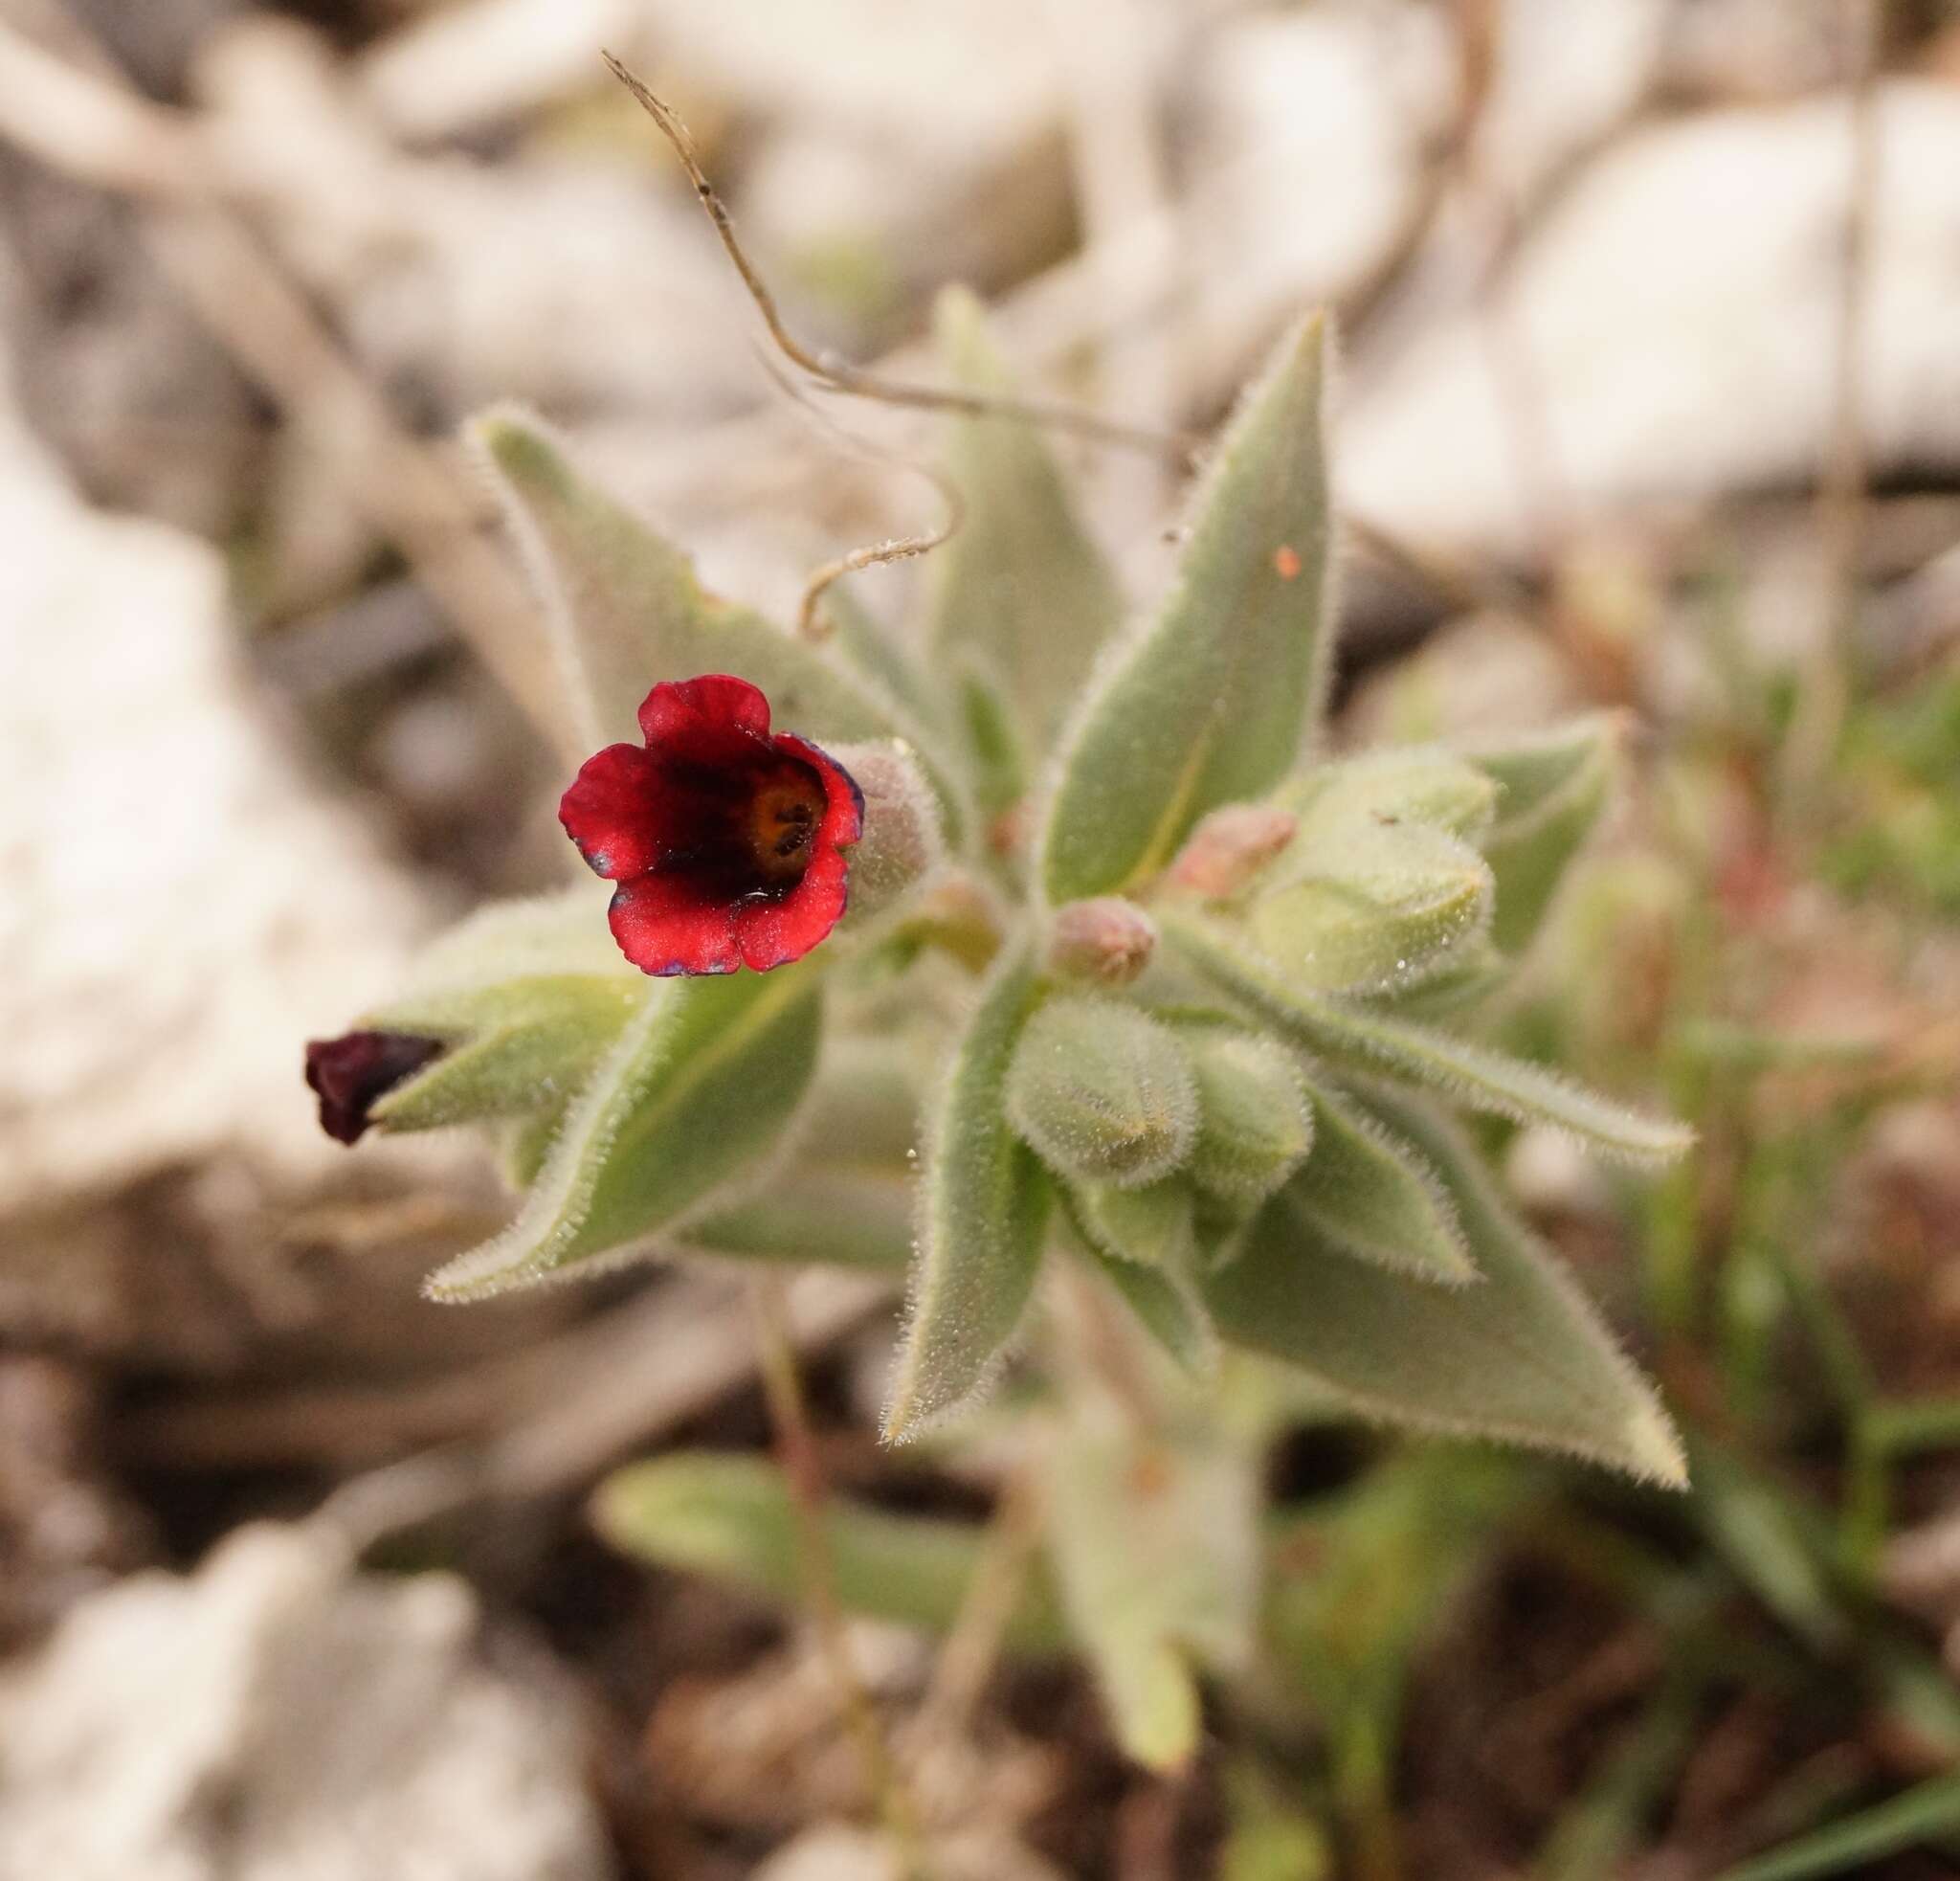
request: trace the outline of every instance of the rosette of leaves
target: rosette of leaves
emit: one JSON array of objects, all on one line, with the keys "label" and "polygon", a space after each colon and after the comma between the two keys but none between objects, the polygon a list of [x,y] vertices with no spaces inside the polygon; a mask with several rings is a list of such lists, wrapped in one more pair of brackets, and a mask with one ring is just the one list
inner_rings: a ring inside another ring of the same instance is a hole
[{"label": "rosette of leaves", "polygon": [[[1501,749],[1327,754],[1323,719],[1337,612],[1325,424],[1329,333],[1314,317],[1285,334],[1224,430],[1192,496],[1169,590],[1132,614],[1083,526],[1042,433],[1008,415],[957,418],[950,465],[966,519],[925,583],[924,618],[900,633],[845,593],[820,644],[702,592],[685,556],[584,480],[544,426],[509,410],[480,419],[474,437],[523,549],[588,730],[619,737],[651,683],[714,671],[742,676],[768,694],[776,725],[878,774],[859,866],[878,890],[809,956],[768,973],[646,981],[606,956],[602,902],[579,892],[530,917],[479,916],[463,965],[360,1022],[441,1039],[448,1048],[376,1107],[381,1129],[479,1122],[504,1132],[523,1199],[506,1232],[434,1277],[436,1296],[463,1300],[638,1255],[911,1266],[884,1435],[905,1443],[973,1405],[1016,1345],[1047,1271],[1069,1267],[1175,1367],[1203,1378],[1225,1354],[1258,1355],[1362,1417],[1567,1451],[1661,1483],[1682,1480],[1682,1452],[1660,1405],[1570,1277],[1511,1211],[1453,1112],[1549,1125],[1612,1159],[1653,1165],[1682,1153],[1690,1133],[1483,1043],[1476,1020],[1528,951],[1560,882],[1613,794],[1620,728],[1598,716]],[[1109,1534],[1152,1537],[1143,1578],[1057,1526],[1044,1592],[1092,1654],[1136,1754],[1173,1763],[1193,1739],[1192,1666],[1227,1663],[1255,1605],[1254,1463],[1198,1413],[1147,1439],[1064,1402],[1052,1467],[1059,1501],[1105,1500]],[[948,296],[940,326],[955,376],[984,390],[1004,382],[970,299]],[[702,1551],[742,1551],[694,1508]],[[874,1562],[888,1536],[875,1524],[844,1538]]]}]

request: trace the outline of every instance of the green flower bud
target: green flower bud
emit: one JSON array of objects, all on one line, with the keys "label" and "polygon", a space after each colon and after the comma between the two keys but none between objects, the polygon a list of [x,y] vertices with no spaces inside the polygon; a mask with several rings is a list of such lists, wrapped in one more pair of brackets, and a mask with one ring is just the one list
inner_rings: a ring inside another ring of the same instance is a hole
[{"label": "green flower bud", "polygon": [[1058,1173],[1132,1188],[1153,1182],[1181,1165],[1191,1152],[1197,1125],[1197,1093],[1187,1054],[1171,1030],[1134,1007],[1105,996],[1064,995],[1047,1001],[1029,1021],[1015,1048],[1006,1082],[1006,1111],[1015,1131]]},{"label": "green flower bud", "polygon": [[1276,1193],[1307,1156],[1313,1142],[1313,1109],[1293,1056],[1278,1043],[1235,1026],[1201,1026],[1180,1031],[1196,1079],[1200,1121],[1188,1170],[1191,1179],[1222,1201],[1250,1212]]},{"label": "green flower bud", "polygon": [[1254,901],[1247,917],[1251,937],[1263,954],[1303,987],[1324,991],[1383,991],[1413,983],[1440,966],[1453,951],[1488,929],[1493,891],[1490,868],[1475,851],[1454,836],[1419,823],[1361,822],[1304,840],[1281,864],[1281,881]]}]

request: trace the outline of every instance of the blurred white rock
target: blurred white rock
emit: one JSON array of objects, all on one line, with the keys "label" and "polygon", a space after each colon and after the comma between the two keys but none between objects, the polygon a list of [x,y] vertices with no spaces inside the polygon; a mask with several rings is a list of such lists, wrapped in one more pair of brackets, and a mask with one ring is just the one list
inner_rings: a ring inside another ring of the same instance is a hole
[{"label": "blurred white rock", "polygon": [[320,1135],[300,1076],[301,1043],[310,1031],[334,1031],[383,989],[430,918],[423,897],[344,806],[330,802],[308,776],[295,737],[252,691],[233,643],[222,560],[211,547],[164,525],[97,513],[80,501],[12,414],[0,388],[0,1215],[68,1203],[222,1150],[242,1150],[268,1171],[318,1170],[334,1148]]},{"label": "blurred white rock", "polygon": [[1178,278],[1192,296],[1191,343],[1200,376],[1228,383],[1244,372],[1276,327],[1306,305],[1333,299],[1366,277],[1392,250],[1422,196],[1426,147],[1455,107],[1450,32],[1437,10],[1335,0],[1304,10],[1251,13],[1203,36],[1192,80],[1189,190],[1180,217]]},{"label": "blurred white rock", "polygon": [[584,1787],[582,1735],[569,1692],[513,1652],[490,1660],[479,1647],[477,1600],[461,1579],[434,1573],[396,1579],[353,1572],[336,1537],[315,1529],[257,1525],[234,1532],[190,1579],[153,1573],[130,1578],[75,1607],[45,1646],[0,1680],[0,1881],[602,1881],[615,1872],[594,1807]]},{"label": "blurred white rock", "polygon": [[[1472,309],[1434,327],[1348,405],[1337,454],[1345,498],[1359,512],[1415,540],[1521,556],[1540,546],[1548,523],[1579,521],[1592,511],[1808,483],[1831,436],[1834,337],[1852,163],[1848,110],[1841,95],[1773,107],[1722,110],[1627,133],[1580,176],[1524,246],[1486,315]],[[1867,441],[1875,468],[1949,469],[1960,462],[1960,348],[1953,345],[1952,308],[1960,302],[1960,91],[1900,79],[1879,92],[1881,149],[1861,362]]]}]

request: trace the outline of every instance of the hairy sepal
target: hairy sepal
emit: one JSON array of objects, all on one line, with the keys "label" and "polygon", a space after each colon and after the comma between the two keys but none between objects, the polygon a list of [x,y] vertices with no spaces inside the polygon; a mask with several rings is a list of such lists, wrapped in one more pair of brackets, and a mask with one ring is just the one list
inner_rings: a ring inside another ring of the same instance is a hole
[{"label": "hairy sepal", "polygon": [[1325,1239],[1327,1244],[1353,1257],[1436,1284],[1457,1287],[1476,1279],[1477,1271],[1455,1209],[1441,1181],[1420,1153],[1349,1098],[1323,1085],[1312,1089],[1316,1119],[1313,1155],[1285,1191],[1291,1203]]},{"label": "hairy sepal", "polygon": [[446,1048],[428,1067],[388,1093],[373,1107],[374,1123],[393,1133],[515,1118],[554,1118],[572,1100],[647,996],[646,981],[619,959],[590,890],[493,906],[470,917],[426,949],[402,994],[361,1019],[362,1028],[438,1039]]}]

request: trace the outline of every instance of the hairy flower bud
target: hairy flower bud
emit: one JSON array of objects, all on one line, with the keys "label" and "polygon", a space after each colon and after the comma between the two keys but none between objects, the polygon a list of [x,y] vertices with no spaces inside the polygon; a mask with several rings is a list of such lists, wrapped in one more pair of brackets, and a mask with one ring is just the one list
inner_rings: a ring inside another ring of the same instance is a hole
[{"label": "hairy flower bud", "polygon": [[1197,1123],[1197,1097],[1191,1066],[1177,1037],[1165,1025],[1123,1000],[1087,995],[1064,995],[1054,997],[1034,1015],[1020,1037],[1009,1067],[1004,1095],[1007,1113],[1016,1131],[1054,1170],[1081,1179],[1137,1186],[1154,1181],[1181,1165],[1191,1152]]},{"label": "hairy flower bud", "polygon": [[856,783],[862,800],[862,836],[851,858],[845,926],[854,931],[906,902],[936,871],[945,854],[939,805],[922,770],[906,746],[897,740],[835,747],[832,755]]},{"label": "hairy flower bud", "polygon": [[1145,971],[1158,939],[1155,925],[1145,911],[1122,897],[1106,896],[1070,903],[1058,911],[1050,931],[1046,964],[1057,975],[1116,987],[1129,984]]},{"label": "hairy flower bud", "polygon": [[1274,804],[1233,804],[1220,809],[1202,819],[1171,865],[1169,878],[1175,885],[1210,899],[1227,901],[1242,893],[1292,840],[1299,823],[1294,814]]}]

